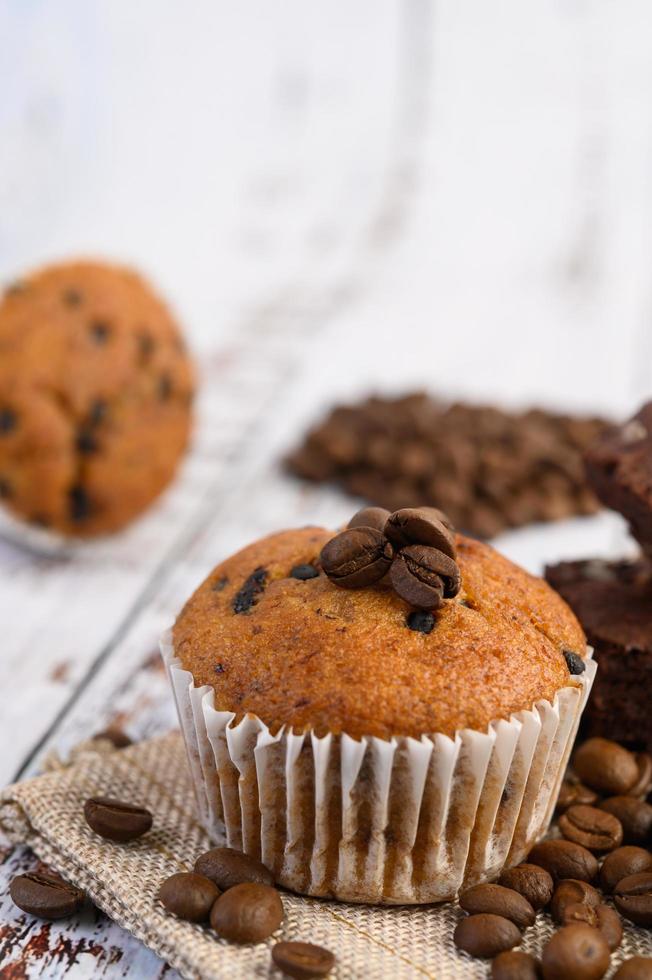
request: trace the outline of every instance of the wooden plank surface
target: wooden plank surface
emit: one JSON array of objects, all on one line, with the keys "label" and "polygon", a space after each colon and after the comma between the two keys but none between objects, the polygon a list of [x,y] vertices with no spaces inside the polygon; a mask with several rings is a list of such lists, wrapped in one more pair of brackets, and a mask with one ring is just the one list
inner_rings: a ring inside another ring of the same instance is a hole
[{"label": "wooden plank surface", "polygon": [[[65,126],[51,164],[61,178],[80,133],[88,134],[88,158],[67,214],[56,203],[62,184],[49,185],[36,160],[25,166],[24,178],[53,200],[45,240],[33,198],[0,199],[0,271],[10,276],[21,263],[87,248],[131,256],[169,288],[198,353],[203,376],[196,444],[180,480],[149,516],[121,536],[55,558],[0,542],[2,653],[0,657],[0,782],[35,773],[49,752],[62,753],[109,722],[120,722],[135,739],[166,730],[174,724],[172,704],[157,653],[157,636],[209,569],[231,551],[277,526],[340,522],[352,505],[333,491],[303,487],[283,474],[277,461],[328,403],[376,387],[389,391],[416,385],[462,396],[626,413],[652,389],[652,292],[649,282],[652,126],[646,99],[652,83],[649,6],[640,3],[500,3],[406,0],[345,4],[299,3],[202,4],[184,19],[169,4],[146,2],[138,15],[122,3],[100,3],[94,20],[71,0],[53,23],[41,9],[10,28],[36,31],[47,51],[75,37],[74,16],[81,16],[107,86],[96,90],[94,118]],[[172,976],[163,963],[97,912],[60,925],[42,925],[17,912],[4,894],[11,876],[35,863],[27,851],[0,850],[0,976],[8,977]],[[605,516],[517,532],[499,542],[510,555],[536,571],[545,560],[576,554],[616,554],[630,547],[621,521]],[[62,114],[73,89],[54,54],[38,76]],[[10,125],[24,154],[50,131],[30,133],[23,105]],[[161,24],[157,40],[140,65],[149,17]],[[167,79],[172,63],[191,77],[174,92]],[[154,166],[153,148],[171,153],[169,169]],[[15,162],[0,158],[0,177],[10,174]],[[142,126],[160,87],[165,97]],[[187,174],[182,187],[173,186],[176,171]],[[177,126],[178,139],[169,146],[169,126]]]}]

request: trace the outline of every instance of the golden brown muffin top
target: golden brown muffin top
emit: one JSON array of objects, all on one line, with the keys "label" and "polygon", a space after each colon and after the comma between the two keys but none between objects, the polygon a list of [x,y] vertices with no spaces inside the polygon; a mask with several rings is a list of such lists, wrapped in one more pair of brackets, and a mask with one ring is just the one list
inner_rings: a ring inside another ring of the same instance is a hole
[{"label": "golden brown muffin top", "polygon": [[429,635],[411,630],[405,621],[412,610],[385,582],[357,591],[335,586],[323,573],[304,581],[291,577],[291,570],[301,564],[317,564],[321,549],[334,533],[317,527],[278,533],[252,544],[218,566],[193,595],[179,615],[173,631],[174,647],[183,667],[192,673],[196,684],[214,688],[216,709],[258,715],[273,731],[285,724],[294,728],[383,737],[453,732],[464,727],[484,730],[490,721],[530,707],[539,699],[552,700],[560,687],[578,683],[569,673],[563,650],[585,654],[585,637],[575,617],[561,598],[542,580],[525,572],[484,543],[457,535],[458,560],[462,576],[462,590],[434,613],[436,622]]},{"label": "golden brown muffin top", "polygon": [[0,495],[5,505],[27,520],[67,534],[85,536],[117,529],[143,510],[170,480],[189,437],[194,372],[175,321],[165,305],[142,278],[129,269],[89,260],[53,264],[7,287],[0,303]]}]

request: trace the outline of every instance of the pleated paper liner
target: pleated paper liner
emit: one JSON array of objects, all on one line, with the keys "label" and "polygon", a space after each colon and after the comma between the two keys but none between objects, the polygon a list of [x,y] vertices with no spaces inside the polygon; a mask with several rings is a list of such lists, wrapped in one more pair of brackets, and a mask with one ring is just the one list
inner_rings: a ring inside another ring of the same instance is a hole
[{"label": "pleated paper liner", "polygon": [[302,894],[376,904],[429,903],[452,899],[462,888],[498,877],[503,867],[518,864],[546,831],[596,669],[589,649],[585,672],[557,692],[552,704],[544,699],[504,720],[493,721],[485,731],[459,730],[453,738],[439,733],[431,736],[353,739],[347,735],[297,733],[283,728],[274,735],[260,719],[250,714],[234,725],[235,713],[215,709],[213,688],[195,686],[192,675],[180,667],[169,631],[161,638],[161,648],[176,701],[201,821],[212,839],[261,858],[281,885]]}]

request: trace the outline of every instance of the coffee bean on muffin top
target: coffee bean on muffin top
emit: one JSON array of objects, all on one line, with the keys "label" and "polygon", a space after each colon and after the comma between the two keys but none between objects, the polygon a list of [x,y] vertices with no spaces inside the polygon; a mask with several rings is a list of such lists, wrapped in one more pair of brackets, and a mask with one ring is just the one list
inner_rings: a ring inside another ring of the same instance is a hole
[{"label": "coffee bean on muffin top", "polygon": [[[334,538],[333,532],[314,527],[278,533],[252,544],[217,567],[182,610],[173,631],[173,647],[182,667],[192,673],[195,685],[214,688],[216,709],[232,711],[239,719],[250,711],[276,732],[284,724],[302,730],[386,737],[441,732],[448,735],[462,728],[485,729],[489,722],[527,708],[540,699],[554,700],[557,690],[583,682],[569,667],[564,650],[584,657],[586,640],[573,614],[547,584],[519,568],[485,544],[457,534],[450,539],[445,525],[436,528],[438,548],[425,542],[460,570],[453,589],[443,574],[440,605],[434,609],[418,610],[396,591],[391,575],[378,576],[378,562],[386,570],[402,547],[416,547],[394,533],[390,548],[379,547],[376,536],[385,541],[386,514],[375,512],[349,531],[363,531],[370,550],[371,562],[358,564],[350,556],[335,555],[333,582],[323,571],[323,558]],[[356,577],[356,587],[342,587],[341,574]],[[305,575],[305,567],[317,570],[318,574]]]},{"label": "coffee bean on muffin top", "polygon": [[173,317],[146,282],[130,270],[96,262],[82,261],[50,266],[22,280],[22,289],[6,291],[0,302],[0,496],[4,505],[20,518],[70,536],[89,536],[117,530],[143,511],[171,480],[190,437],[193,370]]}]

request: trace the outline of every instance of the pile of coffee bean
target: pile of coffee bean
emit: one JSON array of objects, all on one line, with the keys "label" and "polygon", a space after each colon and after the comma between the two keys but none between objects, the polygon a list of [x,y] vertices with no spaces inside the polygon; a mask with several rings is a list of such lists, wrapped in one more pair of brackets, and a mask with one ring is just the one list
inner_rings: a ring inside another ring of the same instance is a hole
[{"label": "pile of coffee bean", "polygon": [[[556,826],[562,837],[546,839],[533,847],[525,863],[504,871],[497,884],[478,884],[459,894],[459,905],[468,915],[458,923],[454,935],[455,946],[473,956],[492,959],[491,977],[495,980],[599,980],[609,970],[612,952],[620,946],[623,933],[621,915],[638,926],[652,927],[652,819],[652,806],[647,799],[652,789],[652,757],[646,753],[634,753],[607,739],[593,738],[579,745],[558,796]],[[538,911],[546,909],[559,929],[542,950],[541,960],[513,948],[521,944],[523,931],[533,924]],[[623,963],[613,976],[619,980],[651,980],[652,959],[634,956]]]},{"label": "pile of coffee bean", "polygon": [[[208,924],[219,937],[236,944],[259,943],[269,938],[280,926],[284,918],[283,902],[274,885],[273,875],[266,866],[253,857],[228,847],[216,847],[198,856],[193,871],[173,874],[162,883],[158,892],[158,899],[168,912],[190,922]],[[335,957],[329,950],[309,943],[284,941],[276,944],[271,952],[273,964],[288,976],[296,978],[325,977],[334,966]]]},{"label": "pile of coffee bean", "polygon": [[537,409],[515,414],[492,407],[442,403],[421,392],[396,398],[372,397],[361,403],[340,406],[308,433],[302,446],[286,459],[292,473],[315,482],[337,482],[353,495],[393,511],[421,502],[443,509],[458,529],[483,537],[491,537],[510,527],[596,512],[599,504],[585,483],[582,453],[608,427],[604,419],[566,416]]}]

